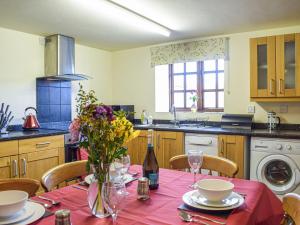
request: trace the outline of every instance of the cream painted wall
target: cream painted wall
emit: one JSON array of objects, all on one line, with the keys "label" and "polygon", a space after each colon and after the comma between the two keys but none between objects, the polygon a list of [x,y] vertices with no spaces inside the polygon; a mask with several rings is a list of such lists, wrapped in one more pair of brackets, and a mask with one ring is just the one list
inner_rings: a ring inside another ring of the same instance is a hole
[{"label": "cream painted wall", "polygon": [[[228,71],[225,75],[225,113],[247,113],[247,109],[248,105],[254,105],[256,110],[254,117],[256,122],[266,122],[266,112],[272,110],[278,113],[284,123],[300,123],[300,103],[288,103],[284,104],[274,103],[266,103],[258,104],[250,101],[250,73],[249,50],[249,38],[255,37],[288,33],[300,32],[300,26],[287,27],[269,30],[265,30],[225,35],[230,38],[229,54],[230,59],[226,66]],[[154,75],[154,69],[150,67],[150,47],[143,47],[134,49],[126,50],[113,53],[113,103],[134,104],[137,113],[135,117],[139,118],[142,110],[145,109],[152,114],[155,119],[172,119],[171,113],[155,113]],[[205,116],[209,116],[210,120],[219,120],[222,114],[220,113],[198,113],[196,116],[191,113],[179,113],[179,119]],[[288,113],[280,113],[280,105],[288,105]]]},{"label": "cream painted wall", "polygon": [[[12,122],[14,124],[21,124],[24,110],[27,106],[36,106],[36,95],[35,78],[44,75],[44,51],[43,38],[39,36],[2,28],[0,28],[0,103],[4,102],[11,105],[11,109],[15,118]],[[82,82],[86,88],[91,88],[95,90],[99,98],[104,102],[111,103],[112,99],[111,86],[112,82],[111,71],[111,53],[106,51],[79,45],[75,45],[75,49],[76,72],[88,74],[94,78],[94,79]],[[73,98],[76,94],[76,88],[78,88],[78,83],[74,81]]]}]

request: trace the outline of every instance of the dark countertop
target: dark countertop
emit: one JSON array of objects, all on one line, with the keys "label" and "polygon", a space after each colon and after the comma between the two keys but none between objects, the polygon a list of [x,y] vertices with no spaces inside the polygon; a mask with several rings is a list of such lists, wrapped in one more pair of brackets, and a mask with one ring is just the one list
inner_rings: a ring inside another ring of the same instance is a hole
[{"label": "dark countertop", "polygon": [[224,129],[220,127],[209,127],[211,126],[203,127],[194,127],[184,126],[178,127],[171,124],[160,124],[158,125],[135,125],[135,128],[138,129],[144,130],[151,129],[163,131],[173,131],[189,133],[215,134],[217,135],[220,134],[235,135],[239,135],[255,137],[279,138],[300,139],[300,131],[294,130],[275,130],[271,132],[268,131],[270,130],[264,129],[240,130],[238,129]]},{"label": "dark countertop", "polygon": [[15,131],[11,131],[7,134],[1,134],[0,137],[0,142],[2,141],[15,140],[26,139],[40,137],[49,136],[60,135],[68,133],[68,131],[57,130],[47,129],[40,129],[36,131],[21,131],[23,130]]}]

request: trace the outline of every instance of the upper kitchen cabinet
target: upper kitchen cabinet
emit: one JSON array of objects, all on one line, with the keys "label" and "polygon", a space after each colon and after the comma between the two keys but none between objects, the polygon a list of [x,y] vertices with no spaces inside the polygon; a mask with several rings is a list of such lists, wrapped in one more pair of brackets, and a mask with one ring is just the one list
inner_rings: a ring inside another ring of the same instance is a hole
[{"label": "upper kitchen cabinet", "polygon": [[300,34],[289,34],[287,35],[282,35],[267,37],[256,38],[250,39],[250,56],[251,92],[251,100],[261,102],[281,102],[300,101],[300,73],[299,69],[300,61]]}]

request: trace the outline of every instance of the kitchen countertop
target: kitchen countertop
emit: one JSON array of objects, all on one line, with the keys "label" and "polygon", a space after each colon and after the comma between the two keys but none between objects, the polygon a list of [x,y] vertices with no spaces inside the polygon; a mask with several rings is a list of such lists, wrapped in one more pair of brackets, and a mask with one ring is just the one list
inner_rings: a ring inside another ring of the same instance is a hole
[{"label": "kitchen countertop", "polygon": [[182,127],[175,126],[171,124],[159,124],[155,125],[135,125],[134,128],[144,130],[151,129],[165,131],[173,131],[189,133],[215,134],[218,135],[218,134],[239,135],[255,137],[278,138],[300,139],[300,130],[274,130],[270,133],[268,129],[254,129],[250,130],[232,129],[224,129],[220,127],[207,126],[205,127],[201,126],[197,127],[193,126],[180,126]]},{"label": "kitchen countertop", "polygon": [[32,131],[25,131],[21,130],[17,131],[11,131],[7,134],[1,134],[0,137],[0,141],[17,140],[24,139],[41,137],[48,136],[60,135],[68,133],[68,131],[59,130],[47,129],[38,129],[40,130]]}]

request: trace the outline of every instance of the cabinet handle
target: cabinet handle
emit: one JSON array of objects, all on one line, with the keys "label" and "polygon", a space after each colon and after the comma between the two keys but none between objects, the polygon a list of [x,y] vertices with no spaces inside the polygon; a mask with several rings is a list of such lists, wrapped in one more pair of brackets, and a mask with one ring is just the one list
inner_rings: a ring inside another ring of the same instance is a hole
[{"label": "cabinet handle", "polygon": [[283,79],[279,79],[279,93],[282,94],[283,94]]},{"label": "cabinet handle", "polygon": [[36,146],[37,148],[46,146],[52,143],[50,142],[40,142],[42,143],[37,143]]},{"label": "cabinet handle", "polygon": [[274,90],[273,92],[274,88],[273,85],[275,82],[274,78],[273,80],[272,78],[270,81],[270,94],[273,95],[274,95]]},{"label": "cabinet handle", "polygon": [[27,171],[27,163],[25,158],[23,158],[21,159],[23,170],[22,168],[23,172],[22,170],[22,175],[26,175]]},{"label": "cabinet handle", "polygon": [[157,149],[161,148],[160,147],[160,134],[157,134]]},{"label": "cabinet handle", "polygon": [[224,155],[224,139],[222,137],[221,142],[221,154]]},{"label": "cabinet handle", "polygon": [[13,170],[13,177],[17,177],[18,175],[18,169],[17,160],[13,160],[12,162]]}]

